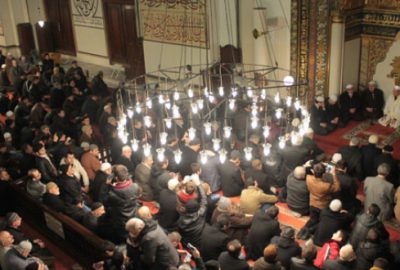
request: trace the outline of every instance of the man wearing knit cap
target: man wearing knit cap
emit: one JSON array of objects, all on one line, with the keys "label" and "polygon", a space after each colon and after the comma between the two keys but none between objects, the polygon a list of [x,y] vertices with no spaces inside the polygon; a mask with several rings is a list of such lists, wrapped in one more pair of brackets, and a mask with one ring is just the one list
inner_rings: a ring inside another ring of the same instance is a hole
[{"label": "man wearing knit cap", "polygon": [[160,207],[159,211],[157,215],[158,221],[163,228],[169,232],[176,231],[177,229],[177,222],[179,218],[179,214],[177,211],[177,192],[179,188],[179,180],[173,178],[168,181],[168,189],[162,189],[160,193],[159,201]]},{"label": "man wearing knit cap", "polygon": [[342,210],[342,203],[339,199],[335,199],[330,202],[329,207],[322,210],[320,216],[320,220],[314,235],[313,239],[314,245],[321,246],[327,241],[331,238],[332,234],[339,230],[343,229],[347,229],[350,225],[353,218],[346,211]]},{"label": "man wearing knit cap", "polygon": [[356,258],[356,254],[351,244],[347,244],[342,247],[341,248],[339,252],[339,257],[335,260],[333,260],[329,259],[324,262],[323,269],[328,270],[349,270],[353,269],[354,265],[354,262]]},{"label": "man wearing knit cap", "polygon": [[348,84],[347,86],[346,84],[346,91],[342,92],[342,93],[339,97],[339,103],[341,114],[341,121],[342,119],[344,125],[348,125],[346,124],[351,120],[359,121],[362,120],[361,109],[361,99],[359,94],[357,90],[356,92],[352,84]]},{"label": "man wearing knit cap", "polygon": [[377,88],[377,85],[375,81],[370,81],[368,84],[368,89],[363,91],[362,96],[362,106],[363,114],[365,118],[374,120],[375,121],[382,117],[383,113],[384,99],[383,91],[381,89]]},{"label": "man wearing knit cap", "polygon": [[90,188],[92,196],[92,199],[97,202],[104,202],[107,196],[112,180],[113,177],[112,172],[112,165],[106,162],[101,164],[100,170],[97,171],[93,182],[91,183]]},{"label": "man wearing knit cap", "polygon": [[327,103],[326,108],[327,113],[328,121],[335,129],[340,125],[340,111],[338,101],[338,97],[335,95],[330,95]]},{"label": "man wearing knit cap", "polygon": [[310,118],[310,125],[316,134],[322,135],[326,135],[334,129],[335,128],[331,125],[330,125],[325,105],[325,100],[323,96],[319,96],[315,97],[315,102],[313,106],[311,107]]},{"label": "man wearing knit cap", "polygon": [[381,149],[377,147],[378,141],[379,143],[379,137],[374,134],[369,136],[368,140],[368,144],[363,146],[361,149],[362,157],[362,163],[364,175],[365,177],[372,176],[376,176],[377,172],[376,173],[376,169],[374,166],[374,159],[381,154]]},{"label": "man wearing knit cap", "polygon": [[386,103],[384,110],[384,115],[378,120],[379,124],[383,125],[384,126],[389,126],[393,128],[395,128],[399,127],[400,123],[400,97],[399,99],[400,93],[400,86],[396,85],[395,85],[393,89],[392,94],[387,98]]},{"label": "man wearing knit cap", "polygon": [[361,151],[359,147],[360,143],[360,140],[356,137],[355,136],[350,139],[349,145],[341,147],[338,151],[342,156],[343,160],[347,163],[347,172],[350,176],[355,177],[360,180],[364,178],[364,174],[362,166],[362,155]]}]

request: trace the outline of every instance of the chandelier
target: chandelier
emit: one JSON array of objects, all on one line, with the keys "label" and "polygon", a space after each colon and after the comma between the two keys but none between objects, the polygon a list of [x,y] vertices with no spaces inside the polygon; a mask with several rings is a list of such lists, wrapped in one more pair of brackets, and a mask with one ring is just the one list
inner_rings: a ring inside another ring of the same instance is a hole
[{"label": "chandelier", "polygon": [[[200,140],[202,147],[199,153],[200,162],[206,163],[208,158],[207,150],[211,150],[219,155],[220,162],[225,162],[229,151],[225,146],[230,140],[234,131],[232,119],[238,111],[238,107],[246,107],[247,113],[244,134],[244,142],[243,155],[247,161],[252,159],[253,149],[248,144],[250,134],[259,134],[262,139],[262,152],[266,157],[270,154],[273,141],[270,137],[270,132],[273,127],[278,129],[277,146],[283,150],[288,142],[292,143],[305,134],[309,127],[310,117],[306,107],[302,102],[306,98],[299,96],[298,88],[306,82],[296,82],[289,72],[276,67],[228,63],[215,63],[206,68],[201,68],[188,65],[178,67],[168,68],[145,74],[136,78],[117,91],[118,125],[118,136],[124,144],[131,144],[133,151],[137,151],[141,148],[144,155],[155,154],[158,160],[162,161],[165,157],[165,149],[169,135],[177,136],[177,129],[185,127],[189,140]],[[134,125],[135,119],[143,124],[144,133],[151,129],[152,133],[151,139],[146,135],[141,140],[136,136]],[[175,162],[180,163],[182,156],[182,151],[178,148],[174,153]],[[276,79],[276,73],[289,74],[280,79]],[[260,77],[253,74],[261,74],[264,79],[260,81]]]}]

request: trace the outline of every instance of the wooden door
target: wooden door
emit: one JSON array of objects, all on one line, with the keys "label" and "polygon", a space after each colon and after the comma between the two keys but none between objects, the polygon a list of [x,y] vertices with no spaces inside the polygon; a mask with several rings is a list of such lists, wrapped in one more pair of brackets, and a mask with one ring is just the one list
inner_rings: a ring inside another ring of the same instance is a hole
[{"label": "wooden door", "polygon": [[103,6],[108,49],[110,59],[110,63],[117,63],[125,65],[127,78],[132,78],[144,74],[145,70],[143,45],[143,41],[137,36],[136,19],[135,0],[103,0]]},{"label": "wooden door", "polygon": [[30,55],[32,51],[36,49],[34,41],[32,25],[29,23],[21,23],[17,25],[17,29],[20,46],[20,50],[22,55],[28,56]]},{"label": "wooden door", "polygon": [[46,0],[44,1],[47,19],[50,25],[53,36],[54,42],[55,51],[65,54],[72,55],[76,55],[75,43],[73,31],[71,11],[70,0]]}]

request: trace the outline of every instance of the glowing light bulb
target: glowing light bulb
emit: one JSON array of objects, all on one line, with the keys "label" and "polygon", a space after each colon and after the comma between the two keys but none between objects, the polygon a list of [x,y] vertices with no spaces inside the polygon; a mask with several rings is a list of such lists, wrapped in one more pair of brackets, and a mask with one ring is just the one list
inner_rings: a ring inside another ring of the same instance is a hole
[{"label": "glowing light bulb", "polygon": [[146,101],[146,105],[148,109],[152,109],[152,102],[151,98],[147,98]]},{"label": "glowing light bulb", "polygon": [[292,97],[290,96],[289,95],[286,99],[286,105],[287,107],[291,107],[292,103]]},{"label": "glowing light bulb", "polygon": [[208,156],[206,151],[205,150],[201,150],[199,154],[200,154],[200,160],[202,164],[203,164],[207,163],[208,159]]},{"label": "glowing light bulb", "polygon": [[219,94],[221,97],[224,96],[224,90],[223,86],[221,86],[218,88]]},{"label": "glowing light bulb", "polygon": [[138,140],[134,139],[131,141],[131,145],[133,152],[136,152],[138,150],[139,144]]},{"label": "glowing light bulb", "polygon": [[180,96],[179,92],[177,91],[175,91],[173,95],[174,100],[179,100]]},{"label": "glowing light bulb", "polygon": [[172,114],[173,118],[180,118],[181,116],[179,112],[179,108],[178,106],[174,104],[172,107]]},{"label": "glowing light bulb", "polygon": [[41,20],[40,21],[39,19],[38,24],[42,29],[44,27],[45,23],[45,21]]},{"label": "glowing light bulb", "polygon": [[249,161],[252,159],[252,147],[246,147],[244,148],[245,158],[248,162]]},{"label": "glowing light bulb", "polygon": [[250,99],[251,98],[253,97],[253,90],[251,88],[247,88],[247,95]]},{"label": "glowing light bulb", "polygon": [[165,102],[164,96],[161,94],[158,96],[158,100],[159,104],[164,104]]},{"label": "glowing light bulb", "polygon": [[294,82],[294,78],[292,76],[288,75],[289,76],[285,76],[283,80],[284,85],[287,86],[292,86]]},{"label": "glowing light bulb", "polygon": [[163,148],[159,148],[157,149],[156,150],[157,154],[157,158],[161,163],[165,158],[165,154],[164,156],[165,149]]},{"label": "glowing light bulb", "polygon": [[219,152],[219,159],[221,163],[225,163],[225,162],[227,158],[227,151],[225,149],[221,149]]},{"label": "glowing light bulb", "polygon": [[291,141],[292,145],[295,145],[299,140],[301,136],[297,132],[293,131],[291,135]]},{"label": "glowing light bulb", "polygon": [[144,116],[143,118],[144,124],[146,127],[150,128],[152,124],[152,120],[151,116]]},{"label": "glowing light bulb", "polygon": [[127,110],[127,114],[130,119],[133,117],[134,113],[134,111],[132,107],[128,107]]},{"label": "glowing light bulb", "polygon": [[232,93],[232,97],[236,97],[238,94],[237,88],[232,88],[231,95]]},{"label": "glowing light bulb", "polygon": [[204,100],[202,99],[198,99],[196,102],[199,110],[202,110],[204,107]]},{"label": "glowing light bulb", "polygon": [[259,121],[258,117],[251,117],[251,125],[252,129],[256,129],[258,125],[258,119]]},{"label": "glowing light bulb", "polygon": [[188,97],[191,98],[195,95],[194,94],[193,91],[190,87],[187,92]]},{"label": "glowing light bulb", "polygon": [[266,157],[267,156],[270,154],[271,144],[267,143],[264,143],[263,146],[263,153]]},{"label": "glowing light bulb", "polygon": [[182,151],[180,149],[176,149],[178,150],[174,151],[174,159],[177,164],[179,164],[181,162],[182,156]]},{"label": "glowing light bulb", "polygon": [[229,99],[229,108],[230,110],[234,110],[235,106],[235,99]]},{"label": "glowing light bulb", "polygon": [[210,135],[212,130],[212,124],[209,122],[205,122],[204,125],[206,135]]},{"label": "glowing light bulb", "polygon": [[270,127],[266,125],[266,126],[263,127],[263,134],[264,138],[268,138],[270,134],[270,130],[271,128]]},{"label": "glowing light bulb", "polygon": [[165,124],[168,129],[170,129],[172,126],[172,119],[170,118],[165,118],[167,119],[163,119],[165,120]]},{"label": "glowing light bulb", "polygon": [[204,87],[203,92],[205,97],[208,97],[209,95],[208,87]]},{"label": "glowing light bulb", "polygon": [[231,137],[232,127],[228,126],[225,126],[223,129],[224,133],[224,137],[226,138],[230,138]]},{"label": "glowing light bulb", "polygon": [[167,141],[168,133],[166,132],[161,132],[160,135],[160,143],[161,145],[165,145]]},{"label": "glowing light bulb", "polygon": [[280,136],[279,138],[279,142],[278,145],[280,149],[284,149],[286,144],[286,141],[284,136]]},{"label": "glowing light bulb", "polygon": [[276,112],[275,115],[277,119],[280,119],[282,116],[282,110],[283,109],[279,108],[275,110],[277,111]]},{"label": "glowing light bulb", "polygon": [[193,102],[192,104],[191,102],[191,108],[193,113],[196,114],[198,113],[198,108],[197,104]]},{"label": "glowing light bulb", "polygon": [[121,140],[122,143],[125,144],[127,143],[128,137],[128,133],[123,131],[121,132],[119,132],[118,135]]},{"label": "glowing light bulb", "polygon": [[253,104],[252,107],[251,111],[251,115],[255,117],[256,115],[257,117],[258,112],[258,108],[256,104]]},{"label": "glowing light bulb", "polygon": [[141,112],[141,105],[138,101],[135,106],[136,106],[136,113],[140,114]]},{"label": "glowing light bulb", "polygon": [[126,127],[125,126],[127,122],[126,116],[124,113],[121,117],[121,119],[120,119],[118,124],[122,127]]},{"label": "glowing light bulb", "polygon": [[152,147],[149,143],[145,143],[143,146],[143,152],[144,156],[148,157],[148,155],[149,157],[151,153],[151,149]]},{"label": "glowing light bulb", "polygon": [[192,127],[188,129],[189,140],[190,138],[191,142],[196,136],[196,129]]},{"label": "glowing light bulb", "polygon": [[207,97],[209,98],[209,102],[212,103],[215,101],[215,98],[213,94],[211,94]]},{"label": "glowing light bulb", "polygon": [[165,106],[166,109],[169,110],[171,109],[171,103],[168,101],[170,100],[166,101]]},{"label": "glowing light bulb", "polygon": [[221,139],[217,138],[213,138],[212,140],[213,144],[213,147],[214,151],[218,151],[220,149],[221,145]]},{"label": "glowing light bulb", "polygon": [[274,98],[275,103],[278,103],[276,104],[280,103],[280,97],[279,92],[277,92]]},{"label": "glowing light bulb", "polygon": [[264,101],[266,98],[266,89],[262,89],[261,92],[261,97]]},{"label": "glowing light bulb", "polygon": [[294,108],[295,106],[296,111],[300,109],[300,102],[298,98],[297,97],[294,103]]}]

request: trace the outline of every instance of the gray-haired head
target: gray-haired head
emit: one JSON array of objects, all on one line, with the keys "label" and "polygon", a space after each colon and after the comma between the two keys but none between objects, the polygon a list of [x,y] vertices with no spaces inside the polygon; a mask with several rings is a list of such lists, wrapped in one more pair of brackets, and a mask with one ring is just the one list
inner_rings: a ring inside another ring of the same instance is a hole
[{"label": "gray-haired head", "polygon": [[30,252],[31,252],[32,248],[32,243],[30,241],[26,240],[22,241],[17,245],[15,247],[16,250],[21,254],[26,257],[27,257]]},{"label": "gray-haired head", "polygon": [[381,175],[387,177],[385,176],[389,175],[390,171],[391,170],[390,165],[386,164],[388,163],[384,163],[380,165],[379,165],[377,169],[378,176],[379,175]]},{"label": "gray-haired head", "polygon": [[133,235],[137,235],[142,231],[145,226],[145,225],[144,221],[138,218],[131,218],[126,222],[125,227],[126,231]]},{"label": "gray-haired head", "polygon": [[127,167],[123,165],[116,165],[115,164],[114,169],[115,177],[116,175],[118,181],[124,181],[129,179],[129,173]]},{"label": "gray-haired head", "polygon": [[352,137],[349,143],[350,146],[358,146],[360,144],[360,140],[356,137]]},{"label": "gray-haired head", "polygon": [[297,166],[293,172],[294,177],[297,179],[302,179],[302,180],[304,179],[306,175],[306,171],[304,167],[300,166],[298,166],[298,168]]}]

